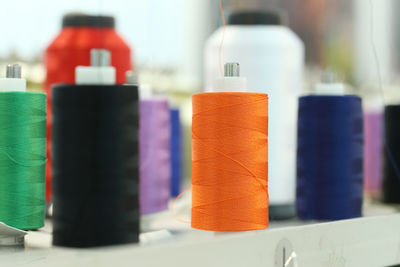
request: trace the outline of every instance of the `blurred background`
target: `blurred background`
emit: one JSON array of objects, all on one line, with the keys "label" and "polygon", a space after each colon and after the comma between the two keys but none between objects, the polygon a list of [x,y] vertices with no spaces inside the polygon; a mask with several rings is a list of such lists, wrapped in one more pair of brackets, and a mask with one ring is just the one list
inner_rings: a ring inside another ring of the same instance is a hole
[{"label": "blurred background", "polygon": [[[3,37],[0,41],[0,56],[2,61],[19,60],[33,67],[26,69],[27,78],[35,82],[43,81],[45,73],[35,64],[40,64],[45,48],[61,29],[61,17],[66,13],[77,12],[112,15],[116,17],[117,29],[134,50],[134,62],[139,70],[152,70],[176,78],[179,84],[189,90],[199,90],[202,86],[202,53],[204,41],[221,23],[218,0],[154,0],[138,1],[108,0],[66,1],[36,0],[4,1],[0,10],[0,29]],[[279,9],[284,13],[285,21],[301,38],[306,46],[306,58],[309,67],[329,67],[339,69],[346,81],[356,85],[364,81],[365,77],[375,78],[368,74],[375,74],[373,62],[369,62],[373,56],[370,47],[370,10],[369,1],[357,0],[348,1],[344,0],[224,0],[224,9],[227,14],[233,10],[258,8]],[[400,8],[400,2],[391,0],[383,1],[373,0],[374,10],[375,41],[378,47],[382,71],[386,81],[390,81],[400,64],[393,53],[400,42],[397,32],[400,21],[395,15]]]},{"label": "blurred background", "polygon": [[[22,64],[23,75],[28,81],[28,90],[42,90],[46,73],[42,62],[45,49],[60,31],[62,16],[72,12],[82,12],[95,15],[99,14],[115,16],[116,20],[116,29],[132,48],[132,60],[139,75],[141,83],[150,85],[156,92],[169,95],[173,104],[180,105],[183,123],[190,128],[191,114],[190,96],[193,92],[201,91],[203,87],[203,50],[205,41],[222,23],[218,0],[130,0],[70,0],[66,1],[42,0],[21,0],[17,1],[3,1],[0,13],[0,76],[5,73],[3,69],[7,63],[17,62]],[[378,92],[377,66],[371,46],[371,22],[373,26],[373,39],[376,45],[383,85],[387,93],[388,101],[396,101],[400,98],[396,87],[400,82],[397,74],[400,67],[398,49],[400,45],[400,22],[397,14],[400,10],[400,2],[392,0],[378,1],[348,0],[223,0],[225,15],[235,10],[261,8],[278,10],[283,14],[285,23],[299,35],[305,45],[306,55],[306,74],[303,87],[305,91],[318,80],[321,70],[328,68],[338,73],[341,80],[350,86],[356,93]],[[186,131],[186,153],[190,155],[190,131]],[[187,163],[186,177],[190,172],[190,156],[185,156]],[[373,4],[374,17],[372,22],[370,2]]]}]

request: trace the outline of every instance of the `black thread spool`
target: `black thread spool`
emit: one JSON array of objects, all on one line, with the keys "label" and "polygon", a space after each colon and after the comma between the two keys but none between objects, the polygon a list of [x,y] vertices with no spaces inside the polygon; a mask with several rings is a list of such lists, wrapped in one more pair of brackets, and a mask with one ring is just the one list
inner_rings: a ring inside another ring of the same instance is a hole
[{"label": "black thread spool", "polygon": [[53,245],[76,247],[89,247],[138,242],[139,228],[139,212],[138,189],[139,178],[138,161],[138,90],[136,86],[130,85],[57,85],[52,88],[53,121],[52,132],[53,186],[54,213],[53,218]]},{"label": "black thread spool", "polygon": [[395,168],[400,169],[400,105],[389,105],[385,107],[385,134],[386,144],[389,150],[384,152],[384,173],[382,187],[383,201],[387,203],[400,203],[400,178],[396,172]]}]

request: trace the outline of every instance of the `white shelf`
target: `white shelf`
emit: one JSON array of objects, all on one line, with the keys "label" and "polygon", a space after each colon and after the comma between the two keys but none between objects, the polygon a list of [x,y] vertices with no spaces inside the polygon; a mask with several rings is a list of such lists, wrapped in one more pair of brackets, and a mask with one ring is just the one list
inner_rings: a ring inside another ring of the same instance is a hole
[{"label": "white shelf", "polygon": [[297,266],[317,267],[324,266],[348,266],[352,267],[387,266],[400,263],[400,215],[394,214],[333,222],[276,228],[275,226],[268,230],[226,234],[215,234],[211,232],[192,230],[185,231],[178,234],[170,234],[166,231],[155,234],[145,234],[146,240],[139,245],[130,245],[91,249],[68,249],[50,246],[51,237],[49,233],[41,232],[30,232],[26,239],[26,246],[25,250],[11,249],[0,249],[0,266],[61,267],[68,266],[87,267],[94,266],[105,267],[116,266],[121,267],[125,266],[172,267],[184,266],[199,267],[223,266],[238,267],[256,267],[275,266],[275,255],[277,246],[281,240],[286,239],[293,248],[296,254]]}]

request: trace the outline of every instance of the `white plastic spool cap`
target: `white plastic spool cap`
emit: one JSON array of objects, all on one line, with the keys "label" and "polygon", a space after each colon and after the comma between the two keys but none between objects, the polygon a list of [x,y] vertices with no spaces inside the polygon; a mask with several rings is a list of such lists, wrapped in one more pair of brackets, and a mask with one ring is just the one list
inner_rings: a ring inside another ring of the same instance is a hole
[{"label": "white plastic spool cap", "polygon": [[217,77],[214,82],[213,90],[211,91],[216,92],[245,92],[247,89],[247,79],[244,77],[240,77],[240,67],[239,63],[226,63],[224,66],[224,77]]},{"label": "white plastic spool cap", "polygon": [[75,70],[75,81],[77,85],[112,85],[116,83],[116,71],[114,67],[110,66],[111,60],[111,55],[109,50],[103,49],[93,49],[90,51],[91,55],[91,66],[77,66]]},{"label": "white plastic spool cap", "polygon": [[143,84],[139,86],[139,95],[140,99],[148,99],[153,98],[153,91],[151,85],[147,84]]},{"label": "white plastic spool cap", "polygon": [[14,65],[8,64],[6,70],[6,78],[0,78],[0,92],[25,92],[26,90],[26,80],[22,78],[21,77],[21,66],[18,64],[12,64]]},{"label": "white plastic spool cap", "polygon": [[139,95],[140,99],[149,99],[153,97],[153,93],[152,88],[149,84],[140,84],[139,86],[138,76],[136,72],[130,70],[126,72],[126,84],[130,85],[134,85],[138,86],[139,91]]},{"label": "white plastic spool cap", "polygon": [[126,72],[126,84],[130,85],[134,85],[138,86],[139,91],[139,95],[140,99],[149,99],[153,97],[152,87],[150,85],[144,84],[140,84],[139,86],[138,76],[136,72],[130,70]]},{"label": "white plastic spool cap", "polygon": [[335,82],[335,76],[334,72],[324,71],[321,76],[321,83],[317,83],[315,86],[315,94],[320,95],[344,95],[345,93],[345,87],[343,83],[339,83]]},{"label": "white plastic spool cap", "polygon": [[131,70],[130,70],[126,72],[126,84],[133,85],[137,85],[139,84],[138,80],[138,76],[137,73]]}]

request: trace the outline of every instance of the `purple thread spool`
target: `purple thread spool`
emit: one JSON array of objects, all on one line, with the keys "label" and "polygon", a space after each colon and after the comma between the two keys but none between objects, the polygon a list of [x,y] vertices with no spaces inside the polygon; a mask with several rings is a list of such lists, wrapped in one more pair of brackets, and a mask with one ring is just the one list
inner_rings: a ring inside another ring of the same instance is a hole
[{"label": "purple thread spool", "polygon": [[140,125],[139,129],[140,159],[140,209],[142,215],[158,212],[167,209],[170,196],[170,177],[171,173],[170,150],[170,113],[167,99],[155,98],[145,99],[140,100]]},{"label": "purple thread spool", "polygon": [[365,151],[364,162],[364,190],[369,193],[373,197],[378,197],[381,191],[382,175],[382,168],[383,146],[383,111],[369,111],[365,112],[364,117],[364,126],[365,140],[364,147]]}]

